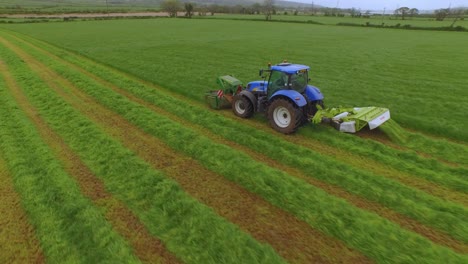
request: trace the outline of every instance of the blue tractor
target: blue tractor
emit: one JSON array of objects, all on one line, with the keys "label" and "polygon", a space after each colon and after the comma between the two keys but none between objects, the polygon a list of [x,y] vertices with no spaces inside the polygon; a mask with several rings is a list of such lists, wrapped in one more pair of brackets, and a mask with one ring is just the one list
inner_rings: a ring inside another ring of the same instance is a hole
[{"label": "blue tractor", "polygon": [[273,66],[269,65],[267,70],[262,69],[259,73],[263,80],[249,82],[245,88],[240,81],[230,75],[218,77],[218,83],[223,89],[210,91],[204,96],[212,108],[219,109],[225,106],[231,106],[235,115],[244,118],[251,118],[256,111],[265,113],[272,128],[284,134],[294,133],[301,126],[310,120],[315,123],[326,122],[331,124],[340,131],[354,133],[368,125],[372,129],[379,126],[390,118],[388,109],[375,107],[353,108],[342,109],[338,108],[324,109],[323,101],[324,97],[320,90],[316,87],[308,84],[309,80],[309,66],[285,62]]},{"label": "blue tractor", "polygon": [[271,66],[266,70],[260,70],[259,75],[265,80],[259,81],[254,81],[247,84],[246,88],[233,96],[232,103],[232,109],[235,115],[244,118],[249,118],[256,112],[262,112],[266,113],[270,124],[274,129],[282,133],[287,134],[295,132],[297,128],[306,122],[308,118],[313,116],[318,109],[317,105],[323,106],[323,96],[318,88],[308,84],[309,79],[308,74],[310,67],[308,66],[284,62],[276,65]]}]

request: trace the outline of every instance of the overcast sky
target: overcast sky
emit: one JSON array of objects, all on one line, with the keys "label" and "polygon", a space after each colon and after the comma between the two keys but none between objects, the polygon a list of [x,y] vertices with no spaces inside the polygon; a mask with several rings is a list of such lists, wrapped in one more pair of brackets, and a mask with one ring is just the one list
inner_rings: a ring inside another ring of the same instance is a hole
[{"label": "overcast sky", "polygon": [[291,1],[307,3],[311,3],[314,2],[314,4],[321,5],[328,7],[336,7],[338,3],[338,8],[350,8],[352,7],[364,9],[378,10],[387,9],[395,9],[399,7],[405,7],[416,8],[420,10],[426,10],[442,8],[448,8],[451,4],[451,7],[458,7],[463,6],[468,7],[468,0],[380,0],[314,0],[289,0]]}]

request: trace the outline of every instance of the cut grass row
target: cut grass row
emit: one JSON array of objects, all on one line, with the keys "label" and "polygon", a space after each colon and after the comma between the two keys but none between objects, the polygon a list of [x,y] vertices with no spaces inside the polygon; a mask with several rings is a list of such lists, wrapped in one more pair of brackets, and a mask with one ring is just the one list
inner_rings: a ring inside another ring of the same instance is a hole
[{"label": "cut grass row", "polygon": [[178,263],[177,259],[167,251],[161,241],[150,235],[142,223],[131,212],[123,203],[107,192],[103,183],[83,164],[79,158],[63,141],[40,117],[35,108],[31,106],[10,74],[7,70],[2,68],[7,80],[7,83],[14,98],[22,110],[33,123],[43,140],[53,151],[56,158],[63,164],[65,171],[75,179],[79,186],[82,193],[93,201],[104,213],[106,220],[112,224],[113,228],[129,242],[133,249],[136,256],[141,260],[145,262],[157,263]]},{"label": "cut grass row", "polygon": [[[120,83],[119,87],[125,87],[141,97],[169,111],[176,108],[177,114],[194,122],[202,122],[206,127],[239,143],[259,150],[291,166],[299,166],[307,174],[333,184],[339,185],[353,193],[357,194],[388,206],[401,213],[409,216],[421,222],[439,229],[462,241],[466,241],[466,226],[463,220],[467,213],[463,207],[443,201],[423,193],[378,176],[356,170],[325,157],[321,157],[319,153],[284,142],[273,136],[257,131],[252,130],[221,118],[211,119],[200,109],[193,107],[186,109],[179,107],[169,107],[176,105],[182,105],[182,103],[161,95],[153,90],[149,90],[144,87],[137,87],[138,83]],[[101,91],[107,89],[98,84],[88,81],[86,77],[71,73],[60,64],[48,61],[59,72],[71,80],[76,79],[77,85],[103,102],[104,98],[110,96],[113,100],[117,95],[96,94],[96,91],[89,91],[93,89]],[[122,80],[120,76],[107,76],[108,80]],[[283,153],[275,151],[278,145],[282,147]],[[245,133],[239,133],[240,129]],[[146,92],[145,96],[140,95]],[[168,101],[163,102],[163,98]]]},{"label": "cut grass row", "polygon": [[67,144],[76,152],[87,166],[99,177],[104,181],[109,191],[127,204],[146,226],[152,234],[157,236],[166,243],[166,247],[173,252],[185,262],[192,263],[246,262],[281,263],[282,259],[268,246],[259,243],[233,225],[224,220],[186,194],[171,180],[166,179],[161,173],[153,170],[149,166],[104,133],[91,122],[78,113],[61,99],[37,76],[10,51],[2,50],[2,56],[8,64],[12,66],[12,72],[29,99],[50,126],[62,136]]},{"label": "cut grass row", "polygon": [[[90,201],[81,194],[78,187],[53,156],[23,112],[21,112],[6,87],[1,87],[0,92],[0,118],[2,122],[0,128],[0,147],[12,174],[15,187],[19,193],[23,204],[30,220],[35,229],[47,260],[55,263],[64,262],[83,262],[87,263],[107,261],[116,262],[123,261],[129,263],[137,263],[138,261],[133,255],[131,249],[123,239],[113,231],[111,226],[107,223],[99,210],[92,205]],[[0,46],[0,54],[4,54],[5,48]],[[5,63],[11,64],[6,58]]]},{"label": "cut grass row", "polygon": [[[383,239],[381,231],[386,228],[397,229],[390,233],[406,236],[410,236],[414,239],[418,240],[423,238],[403,230],[385,220],[368,213],[354,209],[342,201],[328,196],[319,190],[304,184],[278,171],[267,168],[261,164],[253,164],[248,156],[218,144],[213,143],[199,135],[193,134],[190,130],[179,126],[163,116],[158,116],[154,113],[128,101],[117,94],[113,94],[104,87],[100,87],[77,73],[69,73],[60,72],[65,76],[105,105],[114,110],[149,132],[161,138],[173,147],[195,157],[207,166],[222,173],[226,176],[255,191],[262,194],[266,199],[279,206],[285,206],[290,210],[313,225],[317,225],[317,218],[328,221],[320,221],[318,228],[341,238],[352,245],[357,247],[378,259],[388,257],[389,248],[380,253],[381,249],[377,250],[379,243],[368,242]],[[360,225],[367,221],[357,221],[360,217],[380,224],[379,232],[372,232],[374,237],[367,232],[363,233],[362,230],[370,229]],[[317,209],[334,208],[330,211],[317,215]],[[332,220],[336,216],[342,217],[343,212],[348,221]],[[49,60],[47,64],[59,72],[59,67]],[[338,204],[336,206],[323,206],[324,200]],[[212,156],[224,157],[225,166],[221,166],[220,161]],[[336,231],[342,229],[350,219],[351,229]],[[398,247],[389,250],[404,250],[406,249]],[[179,140],[190,143],[181,145]],[[358,217],[348,219],[349,214]],[[412,256],[408,251],[406,254],[399,256]],[[285,199],[293,202],[284,204]],[[322,204],[317,208],[317,200]],[[338,222],[342,225],[330,224]],[[216,155],[220,150],[223,154]],[[209,150],[202,153],[202,149]],[[292,197],[285,197],[286,193]],[[251,171],[250,176],[245,175]],[[179,135],[175,138],[171,135]],[[311,201],[311,197],[317,199]],[[361,243],[370,244],[365,246]],[[266,179],[264,175],[269,175]]]},{"label": "cut grass row", "polygon": [[[12,178],[3,159],[3,155],[0,147],[0,195],[1,199],[0,208],[0,263],[12,263],[16,262],[29,263],[46,263],[43,254],[33,228],[29,222],[21,204],[20,198],[13,185]],[[0,77],[0,91],[6,88]]]},{"label": "cut grass row", "polygon": [[[317,127],[311,126],[306,129],[299,130],[299,133],[307,139],[313,139],[317,141],[324,142],[328,145],[347,150],[351,153],[371,159],[375,160],[411,174],[464,193],[468,193],[468,184],[465,176],[468,172],[468,169],[461,167],[452,167],[442,163],[436,159],[432,158],[426,158],[411,150],[398,150],[376,141],[363,139],[352,135],[342,134],[336,135],[335,131],[331,128],[325,127]],[[462,152],[458,159],[463,160],[464,156]]]}]

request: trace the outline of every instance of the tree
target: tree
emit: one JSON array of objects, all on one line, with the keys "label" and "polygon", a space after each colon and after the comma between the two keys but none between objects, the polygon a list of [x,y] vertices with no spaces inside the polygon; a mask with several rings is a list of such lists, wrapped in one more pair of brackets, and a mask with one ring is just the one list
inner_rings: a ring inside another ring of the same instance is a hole
[{"label": "tree", "polygon": [[267,21],[272,19],[271,18],[271,17],[274,11],[274,0],[264,0],[263,11],[265,15],[265,18]]},{"label": "tree", "polygon": [[435,16],[437,21],[443,21],[448,15],[450,10],[448,9],[437,9],[439,10],[435,10]]},{"label": "tree", "polygon": [[188,2],[184,4],[185,12],[186,10],[185,16],[189,18],[191,18],[193,14],[194,6],[192,3]]},{"label": "tree", "polygon": [[417,8],[413,8],[409,10],[409,14],[411,18],[412,17],[419,14],[419,10]]},{"label": "tree", "polygon": [[395,10],[395,15],[397,16],[401,14],[402,20],[405,20],[405,16],[409,13],[410,9],[411,8],[406,7],[402,7]]},{"label": "tree", "polygon": [[213,13],[219,12],[220,7],[216,4],[212,4],[208,6],[208,10],[211,14],[212,17],[215,14]]},{"label": "tree", "polygon": [[163,10],[168,13],[170,17],[177,17],[177,12],[181,9],[180,6],[180,2],[177,0],[165,0],[165,1],[161,3],[162,10]]},{"label": "tree", "polygon": [[259,3],[255,3],[253,4],[252,4],[251,8],[253,12],[253,14],[259,14],[261,13],[262,7]]}]

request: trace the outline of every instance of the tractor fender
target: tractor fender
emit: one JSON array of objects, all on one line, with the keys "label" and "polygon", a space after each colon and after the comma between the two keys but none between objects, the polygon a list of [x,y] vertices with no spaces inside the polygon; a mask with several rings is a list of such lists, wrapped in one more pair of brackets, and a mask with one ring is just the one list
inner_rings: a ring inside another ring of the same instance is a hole
[{"label": "tractor fender", "polygon": [[305,95],[306,95],[308,100],[311,101],[320,101],[324,99],[324,97],[319,88],[316,87],[311,85],[308,85],[305,90]]},{"label": "tractor fender", "polygon": [[303,95],[298,92],[294,90],[281,90],[276,92],[271,96],[269,101],[271,102],[275,99],[279,97],[285,97],[289,99],[293,102],[299,107],[302,107],[307,104],[307,102]]},{"label": "tractor fender", "polygon": [[247,90],[244,90],[240,92],[239,95],[244,96],[249,99],[249,100],[252,104],[254,108],[254,111],[258,110],[257,109],[257,103],[255,95],[251,92]]}]

